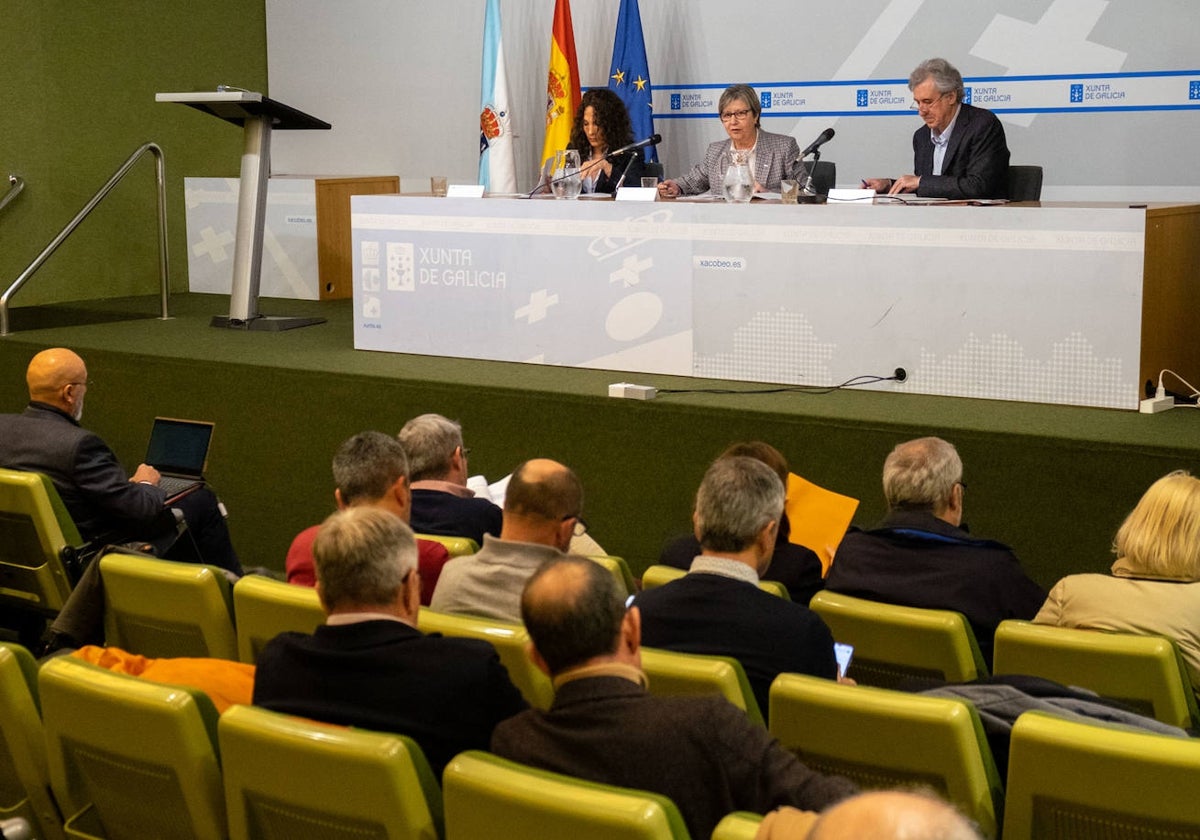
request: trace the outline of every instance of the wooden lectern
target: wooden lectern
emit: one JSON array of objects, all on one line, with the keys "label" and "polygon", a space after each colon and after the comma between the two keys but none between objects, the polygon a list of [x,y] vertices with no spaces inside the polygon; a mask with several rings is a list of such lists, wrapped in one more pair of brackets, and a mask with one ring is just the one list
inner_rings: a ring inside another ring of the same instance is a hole
[{"label": "wooden lectern", "polygon": [[324,318],[265,316],[258,313],[258,303],[268,178],[270,170],[270,138],[272,130],[329,130],[330,124],[256,92],[220,87],[214,92],[157,93],[155,101],[185,104],[245,128],[241,165],[230,310],[229,317],[213,316],[211,326],[264,331],[278,331],[325,322]]}]

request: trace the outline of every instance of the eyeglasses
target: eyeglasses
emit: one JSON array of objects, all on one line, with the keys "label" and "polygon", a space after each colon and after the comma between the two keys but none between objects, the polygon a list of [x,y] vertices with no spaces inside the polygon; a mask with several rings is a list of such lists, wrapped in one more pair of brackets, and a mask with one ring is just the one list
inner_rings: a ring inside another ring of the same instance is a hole
[{"label": "eyeglasses", "polygon": [[461,446],[459,447],[461,454],[464,459],[468,457],[470,453],[471,449],[465,446]]},{"label": "eyeglasses", "polygon": [[587,533],[588,525],[582,517],[577,515],[568,515],[561,518],[564,522],[570,519],[575,519],[575,521],[572,532],[574,537],[582,537]]},{"label": "eyeglasses", "polygon": [[752,113],[752,109],[742,109],[744,110],[722,112],[719,119],[723,122],[738,121],[744,120]]},{"label": "eyeglasses", "polygon": [[910,108],[918,110],[931,108],[933,104],[944,98],[950,92],[944,92],[933,98],[919,99],[921,100],[914,99],[911,103]]},{"label": "eyeglasses", "polygon": [[91,388],[94,384],[94,380],[89,379],[82,381],[77,381],[66,383],[68,385],[76,386],[83,385]]}]

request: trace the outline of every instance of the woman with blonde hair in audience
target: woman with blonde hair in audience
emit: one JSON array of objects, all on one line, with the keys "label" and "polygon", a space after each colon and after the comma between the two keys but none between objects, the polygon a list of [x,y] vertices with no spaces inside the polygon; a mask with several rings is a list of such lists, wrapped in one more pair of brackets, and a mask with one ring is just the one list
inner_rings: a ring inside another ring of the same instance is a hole
[{"label": "woman with blonde hair in audience", "polygon": [[1200,697],[1200,480],[1184,471],[1174,471],[1154,482],[1118,530],[1113,548],[1117,558],[1111,568],[1112,574],[1081,574],[1065,577],[1054,586],[1036,618],[1035,623],[1090,629],[1161,635],[1176,641],[1186,663],[1193,689]]}]

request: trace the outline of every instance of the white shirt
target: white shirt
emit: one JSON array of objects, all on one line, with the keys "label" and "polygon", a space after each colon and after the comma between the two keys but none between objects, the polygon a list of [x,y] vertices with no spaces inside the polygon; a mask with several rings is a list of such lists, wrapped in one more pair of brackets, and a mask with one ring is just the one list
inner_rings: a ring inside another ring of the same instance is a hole
[{"label": "white shirt", "polygon": [[934,147],[933,167],[932,174],[940,176],[947,146],[961,109],[961,105],[956,108],[954,116],[944,131],[938,134],[931,129],[930,137]]}]

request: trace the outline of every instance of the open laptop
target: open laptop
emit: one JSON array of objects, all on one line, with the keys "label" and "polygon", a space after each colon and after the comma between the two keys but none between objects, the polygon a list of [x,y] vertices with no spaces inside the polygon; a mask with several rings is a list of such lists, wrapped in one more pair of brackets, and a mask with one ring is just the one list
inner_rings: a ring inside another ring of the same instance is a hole
[{"label": "open laptop", "polygon": [[159,471],[161,475],[160,485],[166,493],[167,505],[204,484],[203,476],[214,426],[211,422],[155,417],[144,461]]}]

